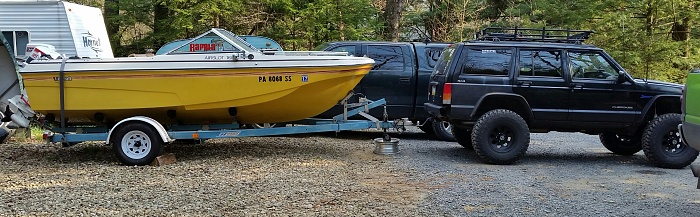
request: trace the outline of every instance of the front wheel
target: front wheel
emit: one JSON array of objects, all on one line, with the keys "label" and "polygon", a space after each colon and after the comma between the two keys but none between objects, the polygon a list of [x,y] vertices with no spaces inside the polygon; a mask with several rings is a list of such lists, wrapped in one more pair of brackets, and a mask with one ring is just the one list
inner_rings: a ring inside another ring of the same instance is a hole
[{"label": "front wheel", "polygon": [[649,161],[656,166],[664,168],[679,169],[687,166],[693,162],[697,157],[699,152],[683,143],[677,127],[681,122],[681,114],[663,114],[653,119],[648,125],[643,133],[642,142],[642,146],[645,154]]},{"label": "front wheel", "polygon": [[634,136],[625,135],[609,132],[599,134],[600,140],[604,147],[615,154],[622,155],[632,155],[642,150],[641,137],[640,135]]},{"label": "front wheel", "polygon": [[497,109],[485,113],[478,119],[473,128],[471,137],[475,151],[480,158],[487,163],[494,164],[512,164],[518,160],[524,155],[528,148],[530,139],[529,127],[522,117],[513,111],[502,109]]},{"label": "front wheel", "polygon": [[113,134],[110,141],[119,160],[124,164],[129,166],[133,165],[137,165],[141,166],[150,164],[160,153],[164,143],[156,131],[153,127],[144,123],[132,122],[134,123],[127,123],[123,126],[118,128]]}]

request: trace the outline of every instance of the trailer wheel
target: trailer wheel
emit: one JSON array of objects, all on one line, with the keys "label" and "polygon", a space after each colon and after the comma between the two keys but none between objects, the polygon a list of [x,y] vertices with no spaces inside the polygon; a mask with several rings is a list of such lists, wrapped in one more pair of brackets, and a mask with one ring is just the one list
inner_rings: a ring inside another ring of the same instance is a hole
[{"label": "trailer wheel", "polygon": [[111,138],[110,142],[113,146],[114,151],[121,162],[126,165],[137,165],[141,166],[150,164],[161,152],[164,142],[162,141],[153,127],[144,123],[132,122],[124,125],[116,130]]}]

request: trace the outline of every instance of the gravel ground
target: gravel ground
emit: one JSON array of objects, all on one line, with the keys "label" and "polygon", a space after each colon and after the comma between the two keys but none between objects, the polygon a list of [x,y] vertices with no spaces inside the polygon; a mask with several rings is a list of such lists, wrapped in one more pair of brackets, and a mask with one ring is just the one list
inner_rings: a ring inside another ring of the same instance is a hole
[{"label": "gravel ground", "polygon": [[119,165],[110,148],[97,143],[80,144],[69,148],[44,144],[1,144],[0,149],[0,216],[146,215],[151,216],[442,216],[700,216],[700,192],[695,189],[696,181],[689,169],[674,170],[655,168],[648,164],[642,153],[629,157],[612,155],[605,150],[595,136],[573,133],[533,134],[530,148],[524,158],[516,164],[507,166],[486,165],[480,162],[475,154],[454,143],[437,141],[409,126],[409,132],[399,135],[401,152],[392,156],[374,155],[371,139],[381,137],[380,132],[364,131],[302,135],[287,137],[266,137],[208,141],[199,145],[174,144],[166,146],[164,151],[177,155],[177,163],[159,167],[128,167]]}]

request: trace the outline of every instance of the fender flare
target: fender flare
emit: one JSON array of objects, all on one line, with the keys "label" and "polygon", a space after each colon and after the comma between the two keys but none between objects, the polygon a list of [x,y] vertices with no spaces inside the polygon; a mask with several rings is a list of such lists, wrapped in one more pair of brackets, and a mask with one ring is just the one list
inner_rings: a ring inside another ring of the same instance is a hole
[{"label": "fender flare", "polygon": [[[650,100],[641,111],[641,117],[638,121],[637,119],[636,125],[639,126],[644,120],[646,116],[647,116],[653,105],[655,105],[658,99],[661,98],[669,97],[676,98],[680,98],[680,96],[681,95],[673,95],[663,94],[661,95],[657,95],[651,98]],[[680,103],[680,99],[679,100],[679,105]]]},{"label": "fender flare", "polygon": [[526,112],[528,116],[527,118],[528,122],[532,121],[534,114],[533,114],[530,106],[526,99],[522,96],[517,94],[500,92],[492,92],[494,93],[489,93],[484,95],[479,99],[475,105],[475,106],[470,115],[470,118],[474,119],[476,115],[483,102],[488,98],[496,96],[514,97],[515,98],[523,105],[526,107],[527,111],[524,112]]},{"label": "fender flare", "polygon": [[138,122],[142,122],[152,126],[158,133],[163,141],[166,143],[174,141],[172,138],[170,138],[168,134],[166,129],[157,121],[151,118],[144,116],[133,116],[135,117],[130,117],[122,120],[120,121],[111,128],[108,133],[107,140],[107,144],[110,141],[113,131],[117,128],[123,125],[124,123],[132,121]]}]

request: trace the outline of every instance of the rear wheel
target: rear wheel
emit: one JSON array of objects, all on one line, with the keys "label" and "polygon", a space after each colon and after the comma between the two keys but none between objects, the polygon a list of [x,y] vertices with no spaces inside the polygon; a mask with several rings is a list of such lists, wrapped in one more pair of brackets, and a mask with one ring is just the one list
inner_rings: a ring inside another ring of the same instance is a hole
[{"label": "rear wheel", "polygon": [[434,134],[441,140],[454,142],[455,140],[456,142],[455,137],[452,132],[453,127],[452,124],[446,121],[442,121],[435,119],[433,119],[431,124],[433,129]]},{"label": "rear wheel", "polygon": [[153,127],[144,123],[133,122],[131,123],[127,123],[123,126],[118,128],[113,134],[110,140],[114,151],[121,162],[126,165],[137,165],[141,166],[150,164],[160,153],[164,143],[156,131]]},{"label": "rear wheel", "polygon": [[600,140],[604,147],[615,154],[622,155],[632,155],[642,150],[641,135],[632,136],[619,134],[615,133],[607,132],[599,135]]},{"label": "rear wheel", "polygon": [[473,128],[471,137],[475,151],[480,158],[487,163],[494,164],[512,164],[521,158],[525,153],[529,145],[530,137],[529,128],[523,118],[513,111],[502,109],[498,109],[487,112],[479,118]]},{"label": "rear wheel", "polygon": [[458,144],[459,144],[463,147],[469,150],[473,150],[474,149],[472,144],[471,133],[472,135],[471,129],[464,128],[453,126],[452,129],[452,133],[454,137]]},{"label": "rear wheel", "polygon": [[683,143],[677,127],[681,122],[681,114],[663,114],[653,119],[648,125],[643,133],[642,142],[642,146],[645,154],[649,161],[656,166],[664,168],[668,168],[677,169],[685,167],[692,163],[698,157],[698,151],[690,147]]}]

